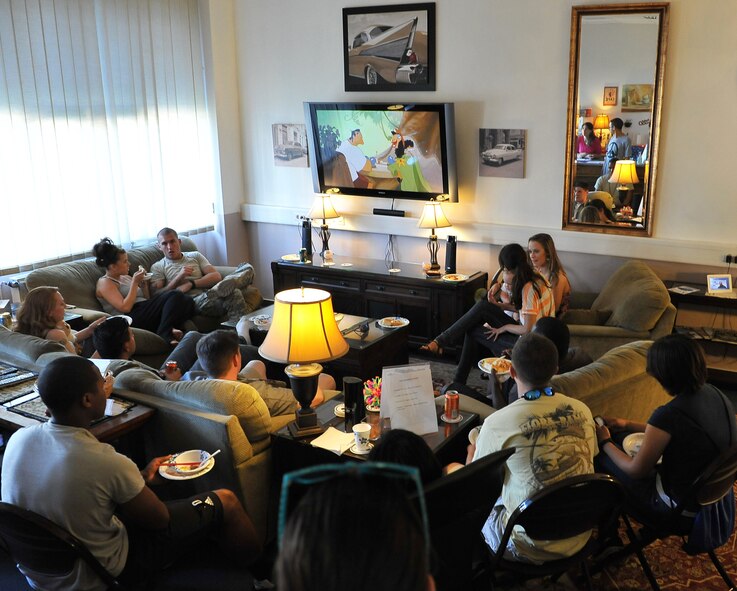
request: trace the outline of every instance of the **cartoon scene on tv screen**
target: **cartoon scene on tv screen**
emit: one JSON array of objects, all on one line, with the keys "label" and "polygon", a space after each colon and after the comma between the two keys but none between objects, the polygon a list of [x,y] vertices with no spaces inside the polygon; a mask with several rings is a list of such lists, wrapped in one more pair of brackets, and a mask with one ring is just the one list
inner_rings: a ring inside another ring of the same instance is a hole
[{"label": "cartoon scene on tv screen", "polygon": [[319,149],[323,167],[323,181],[325,186],[364,189],[433,193],[443,193],[442,162],[439,116],[437,112],[382,111],[352,110],[318,110],[317,115]]}]

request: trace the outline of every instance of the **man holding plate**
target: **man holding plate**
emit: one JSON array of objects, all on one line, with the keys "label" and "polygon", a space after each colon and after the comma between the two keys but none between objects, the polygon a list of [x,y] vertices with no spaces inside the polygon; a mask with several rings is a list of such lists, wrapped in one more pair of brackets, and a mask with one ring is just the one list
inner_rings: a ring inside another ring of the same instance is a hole
[{"label": "man holding plate", "polygon": [[[158,467],[171,456],[155,458],[142,470],[111,446],[98,441],[88,430],[92,421],[103,416],[106,402],[102,377],[93,362],[81,357],[67,356],[53,360],[40,374],[37,385],[41,398],[51,413],[50,422],[21,429],[10,438],[2,465],[2,500],[40,514],[78,537],[109,572],[127,585],[142,581],[169,564],[185,548],[214,536],[223,550],[234,558],[234,564],[250,563],[262,550],[255,529],[237,497],[230,490],[220,489],[177,501],[162,502],[150,487],[158,477]],[[65,590],[107,588],[84,561],[78,561],[69,573],[57,576],[20,569],[34,588]]]}]

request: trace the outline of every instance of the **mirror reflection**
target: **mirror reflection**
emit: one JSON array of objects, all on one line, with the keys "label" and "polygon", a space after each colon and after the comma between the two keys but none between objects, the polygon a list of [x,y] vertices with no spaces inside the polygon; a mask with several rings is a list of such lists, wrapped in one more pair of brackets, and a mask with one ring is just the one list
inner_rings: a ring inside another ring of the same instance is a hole
[{"label": "mirror reflection", "polygon": [[564,213],[564,226],[568,229],[626,234],[651,234],[657,145],[667,14],[667,4],[573,7],[572,42],[568,120],[569,124]]}]

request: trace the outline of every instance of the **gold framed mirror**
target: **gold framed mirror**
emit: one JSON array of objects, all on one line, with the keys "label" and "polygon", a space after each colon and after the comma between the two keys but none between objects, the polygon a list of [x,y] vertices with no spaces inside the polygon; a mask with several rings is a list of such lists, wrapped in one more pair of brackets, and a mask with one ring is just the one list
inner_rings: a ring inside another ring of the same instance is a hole
[{"label": "gold framed mirror", "polygon": [[564,199],[562,227],[567,230],[641,236],[652,235],[663,85],[668,27],[669,3],[644,3],[582,6],[572,7]]}]

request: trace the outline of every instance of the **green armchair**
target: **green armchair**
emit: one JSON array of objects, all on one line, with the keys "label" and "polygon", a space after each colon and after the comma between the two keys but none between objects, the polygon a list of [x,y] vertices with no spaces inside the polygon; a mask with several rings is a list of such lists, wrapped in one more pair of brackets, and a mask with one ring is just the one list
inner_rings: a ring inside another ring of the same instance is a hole
[{"label": "green armchair", "polygon": [[[670,301],[669,293],[660,278],[645,264],[639,261],[628,261],[610,277],[600,293],[585,307],[571,309],[561,317],[570,329],[572,346],[582,347],[594,360],[614,347],[638,340],[654,340],[672,332],[677,310]],[[574,294],[573,306],[580,305],[586,295]]]}]

